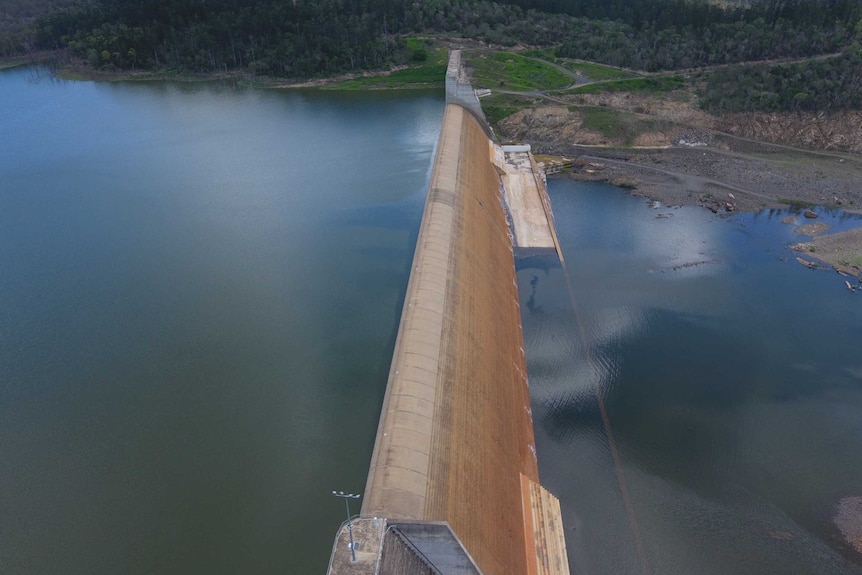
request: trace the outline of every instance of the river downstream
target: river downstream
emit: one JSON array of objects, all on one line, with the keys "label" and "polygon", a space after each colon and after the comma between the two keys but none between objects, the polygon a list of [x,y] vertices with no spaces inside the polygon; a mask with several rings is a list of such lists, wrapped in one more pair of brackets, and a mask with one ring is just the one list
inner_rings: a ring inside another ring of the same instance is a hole
[{"label": "river downstream", "polygon": [[[215,84],[61,82],[32,68],[0,72],[0,367],[0,572],[5,574],[322,573],[345,508],[330,490],[360,491],[365,481],[443,106],[443,93],[262,92]],[[807,270],[785,246],[802,240],[779,212],[720,218],[703,209],[655,207],[609,186],[553,180],[549,189],[568,269],[524,266],[518,272],[541,482],[561,499],[572,572],[598,574],[862,573],[831,519],[841,498],[862,495],[862,310],[858,293],[849,293],[837,274]],[[614,465],[595,390],[606,406],[621,465]],[[840,213],[821,212],[836,230],[855,222]],[[620,471],[632,506],[624,504]]]},{"label": "river downstream", "polygon": [[[798,264],[786,246],[805,239],[782,221],[789,213],[777,211],[721,218],[702,208],[670,208],[653,204],[606,185],[553,180],[549,188],[574,298],[560,269],[520,269],[519,278],[541,477],[562,500],[571,568],[577,573],[822,574],[860,573],[859,555],[852,552],[832,521],[840,499],[862,495],[862,358],[859,354],[862,320],[860,301],[835,272],[813,271]],[[859,217],[821,210],[821,215],[836,231],[860,224]],[[621,465],[615,465],[597,401],[597,389],[606,407]],[[620,470],[632,505],[627,511],[619,481]]]}]

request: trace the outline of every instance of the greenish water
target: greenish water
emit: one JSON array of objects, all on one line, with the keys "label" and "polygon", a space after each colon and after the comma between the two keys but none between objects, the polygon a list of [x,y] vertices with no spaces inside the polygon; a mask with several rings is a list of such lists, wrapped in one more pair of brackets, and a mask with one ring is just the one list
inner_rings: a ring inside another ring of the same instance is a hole
[{"label": "greenish water", "polygon": [[4,574],[320,573],[325,570],[334,534],[344,518],[344,506],[329,491],[363,489],[429,170],[443,109],[442,93],[333,94],[257,92],[210,84],[60,82],[33,69],[0,72],[0,359],[0,572]]},{"label": "greenish water", "polygon": [[[562,269],[520,269],[519,280],[542,483],[561,498],[572,570],[576,573],[639,574],[859,574],[861,558],[849,552],[831,521],[840,498],[862,494],[862,301],[835,272],[816,272],[799,265],[787,245],[805,240],[780,220],[789,214],[775,211],[722,219],[701,208],[655,208],[610,186],[552,180],[550,194],[574,296],[575,314]],[[598,405],[596,387],[607,408],[637,529],[632,527]],[[860,218],[821,210],[821,218],[836,230],[862,225]],[[642,542],[642,558],[637,551],[635,531]]]}]

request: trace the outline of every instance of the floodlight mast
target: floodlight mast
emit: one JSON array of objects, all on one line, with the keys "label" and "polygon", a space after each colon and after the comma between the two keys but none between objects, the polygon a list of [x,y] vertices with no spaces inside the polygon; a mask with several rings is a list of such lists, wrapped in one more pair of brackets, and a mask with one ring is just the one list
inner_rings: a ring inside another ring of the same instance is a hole
[{"label": "floodlight mast", "polygon": [[357,499],[362,496],[359,494],[345,493],[342,491],[337,491],[333,490],[331,495],[344,499],[346,508],[347,520],[349,532],[349,545],[351,552],[351,556],[352,562],[356,562],[355,547],[352,530],[352,525],[349,507],[349,499]]}]

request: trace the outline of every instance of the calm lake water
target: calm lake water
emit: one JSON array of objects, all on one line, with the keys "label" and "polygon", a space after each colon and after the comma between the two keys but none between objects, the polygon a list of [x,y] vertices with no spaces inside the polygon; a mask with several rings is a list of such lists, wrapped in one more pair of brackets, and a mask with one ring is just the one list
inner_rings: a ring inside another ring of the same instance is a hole
[{"label": "calm lake water", "polygon": [[335,533],[345,515],[343,502],[330,496],[331,490],[363,490],[429,171],[443,110],[442,92],[351,94],[259,92],[215,85],[60,82],[28,69],[0,73],[0,463],[0,574],[323,573]]},{"label": "calm lake water", "polygon": [[[862,494],[862,301],[835,272],[813,271],[798,264],[787,245],[806,240],[781,220],[787,212],[766,212],[723,219],[704,209],[657,207],[610,186],[551,180],[550,192],[573,294],[571,298],[563,269],[520,269],[519,279],[541,475],[546,486],[561,498],[572,572],[598,574],[860,574],[859,557],[840,553],[841,538],[831,522],[839,499]],[[606,407],[635,521],[627,511],[597,400],[597,389]],[[834,230],[862,225],[860,218],[818,210]]]},{"label": "calm lake water", "polygon": [[[363,489],[443,105],[442,93],[261,92],[209,84],[59,82],[30,69],[0,72],[0,460],[0,574],[323,573],[345,507],[329,491]],[[562,501],[573,573],[604,574],[674,573],[721,574],[862,573],[841,554],[831,517],[840,498],[862,494],[862,300],[836,274],[803,269],[784,246],[801,240],[776,212],[721,219],[704,210],[657,208],[612,187],[552,181],[551,192],[573,296],[561,268],[522,268],[519,277],[542,480]],[[643,553],[640,559],[596,398],[596,386],[607,408]],[[823,211],[823,219],[840,228],[859,222]]]}]

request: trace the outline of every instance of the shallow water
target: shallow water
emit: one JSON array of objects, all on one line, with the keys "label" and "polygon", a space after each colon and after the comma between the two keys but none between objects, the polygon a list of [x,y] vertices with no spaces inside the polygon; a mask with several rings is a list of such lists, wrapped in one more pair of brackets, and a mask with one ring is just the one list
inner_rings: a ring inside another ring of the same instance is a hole
[{"label": "shallow water", "polygon": [[[862,354],[862,302],[835,272],[813,271],[799,265],[786,245],[806,240],[780,221],[786,212],[766,212],[723,219],[703,209],[658,207],[606,185],[553,180],[549,188],[573,294],[572,298],[562,268],[519,270],[519,282],[542,481],[561,498],[573,573],[763,573],[860,573],[859,557],[842,551],[832,519],[838,500],[862,492]],[[862,223],[857,217],[821,210],[821,217],[837,230]],[[596,395],[605,403],[621,465],[615,465]],[[632,508],[627,511],[623,492],[628,494]]]}]

